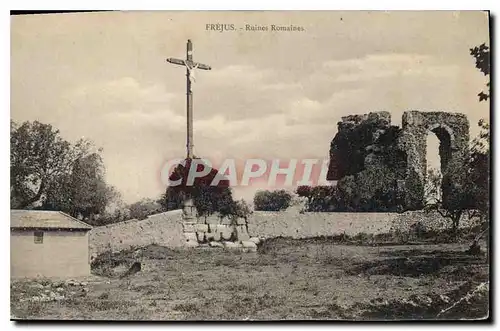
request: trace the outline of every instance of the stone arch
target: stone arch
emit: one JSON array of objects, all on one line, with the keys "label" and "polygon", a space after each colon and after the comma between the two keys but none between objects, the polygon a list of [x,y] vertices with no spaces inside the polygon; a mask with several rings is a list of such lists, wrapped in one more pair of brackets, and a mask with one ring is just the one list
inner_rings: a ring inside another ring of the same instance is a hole
[{"label": "stone arch", "polygon": [[454,149],[456,148],[455,143],[455,138],[453,130],[450,126],[442,123],[432,123],[434,124],[430,124],[427,128],[428,131],[431,132],[435,133],[437,136],[436,130],[442,130],[446,132],[449,135],[451,144],[450,148]]},{"label": "stone arch", "polygon": [[[452,130],[449,126],[442,124],[436,123],[429,126],[427,130],[426,139],[429,134],[435,134],[439,141],[440,170],[443,174],[446,170],[452,155],[452,151],[456,149],[454,139],[454,135]],[[427,161],[426,166],[424,170],[427,171]],[[426,152],[428,147],[426,143]]]},{"label": "stone arch", "polygon": [[[456,173],[464,170],[464,158],[469,142],[469,123],[465,115],[456,113],[440,112],[428,112],[411,111],[403,113],[402,126],[403,130],[402,145],[407,154],[407,170],[405,182],[406,196],[406,207],[410,209],[420,209],[424,203],[424,188],[427,169],[426,151],[427,147],[426,139],[429,132],[435,133],[440,141],[439,153],[441,157],[441,172],[443,176],[443,182],[447,177],[447,183],[453,183],[450,174],[452,173],[451,169]],[[443,189],[443,199],[446,200],[446,191]],[[455,176],[457,179],[461,176]]]}]

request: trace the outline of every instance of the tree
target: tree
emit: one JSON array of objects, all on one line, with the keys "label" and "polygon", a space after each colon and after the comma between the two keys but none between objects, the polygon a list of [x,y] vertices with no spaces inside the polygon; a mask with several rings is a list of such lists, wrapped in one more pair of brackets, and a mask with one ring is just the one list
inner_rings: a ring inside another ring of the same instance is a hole
[{"label": "tree", "polygon": [[[489,124],[482,118],[478,123],[480,129],[480,133],[472,142],[469,162],[471,171],[469,173],[470,181],[476,184],[472,188],[474,197],[476,198],[476,206],[480,212],[482,218],[489,218],[489,199],[490,171],[489,167],[490,161],[490,156],[489,143],[490,139],[489,128]],[[470,54],[475,58],[475,66],[486,76],[490,76],[490,48],[485,43],[470,49]],[[478,94],[479,98],[479,102],[488,100],[490,97],[490,82],[487,82],[487,93],[481,92]]]},{"label": "tree", "polygon": [[304,197],[307,199],[306,204],[308,207],[311,203],[313,198],[313,193],[312,195],[313,189],[313,187],[312,186],[304,185],[302,186],[298,186],[296,190],[296,194],[300,197]]},{"label": "tree", "polygon": [[178,192],[172,187],[168,186],[165,193],[160,196],[160,197],[157,201],[162,207],[165,211],[171,210],[182,209],[183,202],[183,198],[181,194]]},{"label": "tree", "polygon": [[[198,216],[206,216],[214,213],[218,213],[223,216],[232,214],[236,209],[235,203],[232,197],[232,192],[229,186],[229,181],[225,179],[220,180],[216,185],[211,185],[218,174],[218,170],[211,167],[206,176],[196,177],[192,185],[186,184],[193,159],[186,159],[184,163],[176,166],[168,179],[172,182],[180,181],[179,185],[167,187],[166,192],[161,199],[161,204],[165,207],[169,208],[175,206],[182,207],[182,202],[187,195],[191,196],[197,211]],[[200,162],[197,165],[197,172],[202,172],[206,170],[207,165]]]},{"label": "tree", "polygon": [[313,187],[309,186],[299,186],[296,190],[296,194],[300,197],[304,197],[307,199],[306,206],[306,210],[310,212],[325,212],[334,210],[337,206],[336,201],[336,188],[333,186],[317,186]]},{"label": "tree", "polygon": [[58,130],[49,125],[38,122],[25,122],[19,126],[11,120],[11,132],[10,145],[11,149],[10,160],[11,204],[11,208],[29,208],[37,204],[50,186],[54,186],[57,179],[71,171],[75,161],[89,153],[90,142],[82,139],[73,146],[61,137]]},{"label": "tree", "polygon": [[[475,61],[475,65],[477,69],[478,69],[487,77],[490,73],[490,50],[488,46],[484,43],[480,45],[470,49],[470,54],[474,57]],[[490,82],[486,83],[487,88],[487,92],[481,91],[478,95],[480,101],[485,101],[489,99],[490,95]]]},{"label": "tree", "polygon": [[60,136],[59,131],[50,125],[37,122],[25,122],[20,126],[11,120],[11,209],[25,208],[63,211],[73,216],[89,222],[94,218],[103,213],[108,205],[119,196],[118,191],[105,183],[105,168],[100,154],[103,150],[95,148],[90,141],[81,139],[74,144],[69,143]]},{"label": "tree", "polygon": [[292,200],[292,196],[291,193],[284,190],[269,191],[259,191],[255,193],[254,200],[254,209],[262,211],[279,211],[287,209],[289,207]]},{"label": "tree", "polygon": [[[427,197],[434,198],[426,203],[425,210],[429,211],[433,210],[437,211],[440,215],[450,220],[452,234],[456,237],[462,215],[467,214],[470,218],[476,216],[482,221],[489,219],[489,147],[488,143],[489,137],[489,126],[484,120],[480,120],[478,124],[481,129],[480,133],[471,143],[471,145],[466,153],[465,163],[466,171],[452,172],[445,177],[441,178],[438,171],[430,171],[427,176],[427,186],[426,191]],[[446,192],[446,199],[443,199],[440,195],[440,191]]]},{"label": "tree", "polygon": [[146,198],[131,204],[128,206],[130,218],[141,220],[146,218],[151,215],[159,213],[163,211],[162,206],[158,202],[151,199]]},{"label": "tree", "polygon": [[46,210],[58,210],[63,211],[77,218],[92,222],[92,219],[105,212],[106,207],[112,202],[119,197],[119,193],[112,187],[107,185],[104,178],[105,173],[104,166],[101,156],[97,153],[92,153],[75,160],[71,172],[63,174],[49,185],[39,208]]},{"label": "tree", "polygon": [[478,123],[480,130],[479,135],[473,139],[471,144],[468,173],[468,180],[474,201],[474,206],[480,214],[479,216],[483,219],[489,219],[489,215],[490,207],[489,203],[490,197],[489,191],[490,185],[490,151],[489,142],[490,138],[489,129],[490,131],[489,125],[485,120],[481,119]]},{"label": "tree", "polygon": [[215,213],[219,213],[219,215],[224,216],[231,215],[235,207],[230,188],[226,187],[226,188],[200,184],[193,193],[193,202],[199,216],[207,216]]},{"label": "tree", "polygon": [[440,170],[435,168],[429,167],[427,171],[426,183],[424,187],[424,197],[426,205],[433,204],[441,200],[442,194],[442,182],[443,178]]},{"label": "tree", "polygon": [[[428,181],[428,187],[426,190],[432,199],[428,199],[424,207],[424,211],[437,211],[441,216],[450,220],[451,224],[451,232],[453,236],[457,236],[460,220],[465,212],[470,209],[471,196],[465,185],[457,185],[453,183],[464,183],[465,179],[464,173],[460,172],[443,178],[442,182],[438,171],[433,171],[428,174],[427,183]],[[443,199],[439,194],[440,190],[447,192],[446,202]]]},{"label": "tree", "polygon": [[[439,199],[434,203],[427,205],[425,209],[430,209],[437,210],[442,216],[450,219],[452,223],[452,233],[456,235],[462,214],[466,212],[471,216],[479,216],[481,220],[489,218],[489,126],[485,120],[481,119],[478,123],[480,130],[479,135],[473,139],[465,157],[466,161],[466,172],[453,172],[444,178],[441,185],[442,191],[447,193],[446,201]],[[487,77],[490,73],[490,51],[488,46],[484,43],[480,45],[470,49],[470,54],[475,58],[475,66]],[[488,100],[490,96],[489,88],[491,83],[487,82],[487,92],[482,91],[478,94],[479,102]],[[436,186],[438,181],[434,178],[436,174],[430,173],[430,184]],[[461,185],[454,185],[451,183],[461,183]]]},{"label": "tree", "polygon": [[233,205],[233,209],[231,211],[231,215],[238,217],[247,219],[253,212],[252,209],[248,203],[243,199],[242,199],[238,201],[235,201]]},{"label": "tree", "polygon": [[92,219],[89,223],[94,226],[99,226],[121,222],[131,219],[129,205],[124,202],[121,196],[117,191],[113,189],[114,193],[114,196],[106,207],[105,211],[97,217]]}]

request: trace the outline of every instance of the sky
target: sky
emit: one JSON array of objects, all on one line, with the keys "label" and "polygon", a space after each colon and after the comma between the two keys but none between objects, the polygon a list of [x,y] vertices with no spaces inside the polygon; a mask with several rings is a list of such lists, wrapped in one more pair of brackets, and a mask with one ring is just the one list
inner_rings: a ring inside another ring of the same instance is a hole
[{"label": "sky", "polygon": [[[216,161],[230,158],[243,161],[249,158],[280,159],[328,158],[330,145],[342,116],[379,111],[390,111],[393,124],[400,125],[403,112],[408,110],[461,112],[469,116],[472,138],[478,133],[477,123],[480,118],[489,119],[489,102],[478,102],[477,94],[485,88],[486,79],[475,67],[469,48],[489,42],[488,19],[486,12],[354,12],[320,11],[300,12],[159,12],[115,12],[31,15],[11,17],[11,118],[18,122],[37,120],[55,126],[64,138],[73,142],[84,136],[102,148],[107,182],[117,188],[127,202],[158,197],[166,189],[160,173],[166,161],[185,157],[186,115],[186,77],[183,68],[164,62],[168,57],[185,58],[187,38],[193,40],[194,60],[212,66],[212,71],[197,70],[194,85],[194,155]],[[290,25],[303,27],[304,31],[245,31],[246,24],[253,26]],[[266,188],[262,186],[234,187],[235,198],[251,199],[256,189]],[[235,31],[207,31],[207,24],[235,25]]]}]

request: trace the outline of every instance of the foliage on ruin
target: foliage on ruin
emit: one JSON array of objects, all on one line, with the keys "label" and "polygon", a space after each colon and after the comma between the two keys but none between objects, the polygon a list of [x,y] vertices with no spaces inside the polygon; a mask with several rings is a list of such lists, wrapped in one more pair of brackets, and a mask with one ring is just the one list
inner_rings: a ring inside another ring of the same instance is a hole
[{"label": "foliage on ruin", "polygon": [[348,211],[357,212],[395,211],[400,209],[402,203],[397,181],[406,177],[406,154],[397,143],[404,132],[398,126],[390,125],[390,116],[386,111],[364,115],[353,115],[342,118],[338,125],[338,132],[331,143],[330,156],[330,166],[327,178],[331,180],[338,180],[336,188],[332,189],[327,197],[321,199],[322,203],[308,201],[308,210],[327,211]]},{"label": "foliage on ruin", "polygon": [[348,176],[338,181],[336,193],[337,193],[337,205],[335,209],[338,211],[381,212],[398,211],[402,208],[403,200],[397,186],[397,178],[395,172],[385,166],[377,166],[368,168],[352,176]]},{"label": "foliage on ruin", "polygon": [[371,154],[377,159],[378,163],[395,170],[399,176],[405,175],[400,171],[405,168],[406,158],[403,152],[397,147],[397,141],[402,133],[402,129],[397,126],[390,125],[386,120],[377,116],[371,116],[376,113],[371,113],[365,118],[356,118],[352,121],[348,121],[339,123],[339,130],[331,144],[331,153],[332,159],[330,165],[329,177],[336,180],[349,175],[354,175],[366,169],[365,160]]}]

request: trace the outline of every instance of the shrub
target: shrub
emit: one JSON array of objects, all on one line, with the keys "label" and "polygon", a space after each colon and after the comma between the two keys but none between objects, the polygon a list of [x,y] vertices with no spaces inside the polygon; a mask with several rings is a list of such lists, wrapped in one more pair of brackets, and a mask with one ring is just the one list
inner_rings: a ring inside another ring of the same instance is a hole
[{"label": "shrub", "polygon": [[286,190],[266,191],[259,191],[255,194],[254,199],[254,209],[261,211],[278,211],[287,209],[290,205],[292,200],[292,194]]}]

